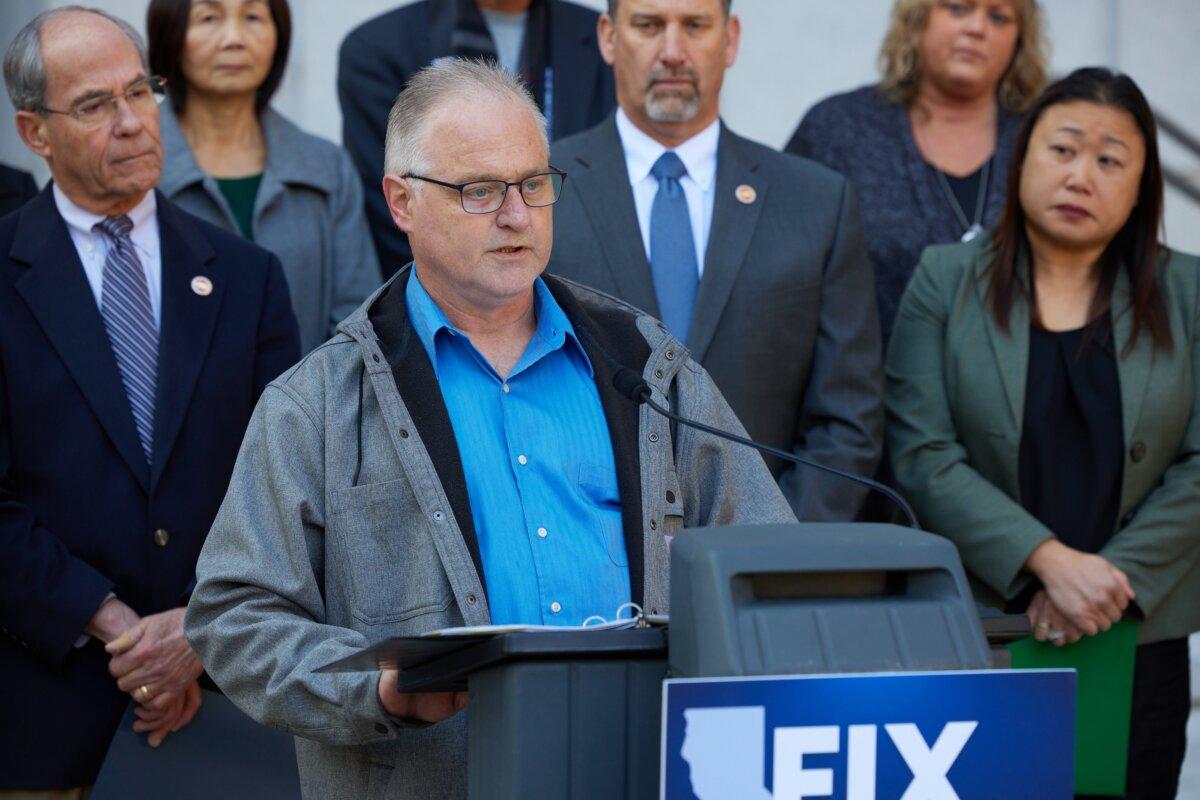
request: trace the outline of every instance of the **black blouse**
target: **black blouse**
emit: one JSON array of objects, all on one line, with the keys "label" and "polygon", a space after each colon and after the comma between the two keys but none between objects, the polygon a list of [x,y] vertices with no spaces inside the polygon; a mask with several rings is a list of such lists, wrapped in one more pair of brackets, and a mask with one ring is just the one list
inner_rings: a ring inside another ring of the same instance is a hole
[{"label": "black blouse", "polygon": [[1085,329],[1053,333],[1031,325],[1023,427],[1019,456],[1019,483],[1022,506],[1068,546],[1087,552],[1097,553],[1113,535],[1118,512],[1124,460],[1121,396],[1110,318],[1106,315],[1081,351]]}]

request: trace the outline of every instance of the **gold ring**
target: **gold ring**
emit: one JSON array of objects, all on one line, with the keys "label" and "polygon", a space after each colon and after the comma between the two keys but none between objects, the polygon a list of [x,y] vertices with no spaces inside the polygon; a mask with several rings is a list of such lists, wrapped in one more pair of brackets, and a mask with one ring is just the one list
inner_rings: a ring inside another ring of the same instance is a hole
[{"label": "gold ring", "polygon": [[148,702],[151,698],[151,694],[147,686],[144,684],[138,687],[138,692],[143,701]]}]

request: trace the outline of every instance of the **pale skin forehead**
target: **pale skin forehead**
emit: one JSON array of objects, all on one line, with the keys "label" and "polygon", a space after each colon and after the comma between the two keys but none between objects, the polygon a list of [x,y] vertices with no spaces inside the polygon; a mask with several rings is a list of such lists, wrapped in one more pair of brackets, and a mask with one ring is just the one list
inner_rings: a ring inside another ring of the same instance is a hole
[{"label": "pale skin forehead", "polygon": [[537,123],[524,105],[515,100],[484,95],[465,95],[447,99],[433,113],[426,130],[426,153],[437,173],[433,177],[455,183],[487,179],[516,180],[548,167],[548,152]]},{"label": "pale skin forehead", "polygon": [[135,46],[118,26],[99,15],[83,12],[60,15],[48,20],[41,32],[41,49],[46,68],[46,100],[49,105],[59,107],[72,104],[88,96],[111,93],[144,76],[144,69]]},{"label": "pale skin forehead", "polygon": [[1058,104],[1045,110],[1037,126],[1044,136],[1062,136],[1080,140],[1093,139],[1103,146],[1108,146],[1134,153],[1140,153],[1144,148],[1141,132],[1132,116],[1124,109],[1082,101]]},{"label": "pale skin forehead", "polygon": [[708,16],[724,17],[724,5],[722,0],[620,0],[617,14],[618,18],[628,15],[650,14],[654,15],[663,14],[669,15]]}]

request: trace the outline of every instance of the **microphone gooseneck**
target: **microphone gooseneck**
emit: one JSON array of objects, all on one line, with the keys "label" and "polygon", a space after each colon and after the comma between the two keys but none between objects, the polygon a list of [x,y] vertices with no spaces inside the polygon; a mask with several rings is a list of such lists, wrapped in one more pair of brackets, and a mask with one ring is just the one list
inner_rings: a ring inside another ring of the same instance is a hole
[{"label": "microphone gooseneck", "polygon": [[908,527],[920,530],[915,514],[904,498],[888,486],[865,477],[797,456],[792,453],[683,417],[656,403],[652,398],[650,385],[629,367],[620,366],[613,377],[614,388],[622,395],[639,404],[645,404],[668,419],[724,439],[748,446],[796,464],[811,467],[856,483],[883,494],[899,507],[906,518]]},{"label": "microphone gooseneck", "polygon": [[915,514],[903,497],[891,488],[874,480],[797,456],[792,453],[757,442],[681,416],[660,405],[653,400],[651,387],[639,373],[619,362],[592,334],[586,325],[578,325],[574,328],[614,370],[612,384],[618,393],[637,404],[646,404],[658,413],[673,421],[730,441],[748,446],[790,462],[819,470],[846,479],[884,495],[902,510],[909,527],[920,530]]}]

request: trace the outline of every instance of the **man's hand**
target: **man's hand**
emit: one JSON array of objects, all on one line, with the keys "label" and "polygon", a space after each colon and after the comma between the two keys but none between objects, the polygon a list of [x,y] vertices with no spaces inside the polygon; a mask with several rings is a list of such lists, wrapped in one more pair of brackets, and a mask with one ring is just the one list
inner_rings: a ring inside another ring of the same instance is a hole
[{"label": "man's hand", "polygon": [[1120,620],[1124,611],[1135,595],[1126,575],[1100,556],[1075,550],[1054,539],[1050,539],[1038,546],[1028,558],[1026,565],[1042,582],[1049,602],[1073,625],[1085,635],[1090,636],[1109,629],[1111,625]]},{"label": "man's hand", "polygon": [[138,718],[133,724],[133,731],[149,733],[148,742],[154,749],[161,744],[168,734],[179,730],[191,722],[202,703],[202,693],[198,683],[193,681],[182,693],[169,695],[170,699],[163,709],[156,709],[146,706],[135,706],[135,713]]},{"label": "man's hand", "polygon": [[438,722],[451,717],[468,705],[468,693],[461,692],[400,693],[396,691],[398,674],[396,669],[382,669],[378,687],[379,698],[386,711],[392,716],[403,720],[431,722]]},{"label": "man's hand", "polygon": [[106,644],[110,643],[126,631],[136,625],[139,620],[138,615],[130,607],[114,596],[110,596],[104,600],[84,629],[84,633]]},{"label": "man's hand", "polygon": [[179,608],[145,617],[106,646],[106,651],[112,655],[109,666],[110,673],[117,679],[118,687],[124,692],[130,693],[138,703],[163,711],[169,706],[183,698],[184,690],[199,677],[204,669],[183,634],[184,608]]}]

